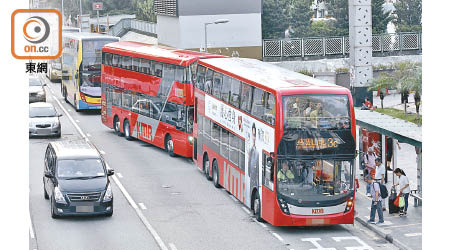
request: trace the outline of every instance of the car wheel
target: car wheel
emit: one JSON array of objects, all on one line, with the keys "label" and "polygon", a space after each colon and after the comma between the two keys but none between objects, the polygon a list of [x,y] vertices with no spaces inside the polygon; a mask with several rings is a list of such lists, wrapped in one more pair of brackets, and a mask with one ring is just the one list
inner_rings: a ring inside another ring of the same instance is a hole
[{"label": "car wheel", "polygon": [[130,126],[128,120],[124,120],[124,129],[123,127],[125,138],[128,140],[132,140],[132,138],[130,134]]},{"label": "car wheel", "polygon": [[166,137],[166,141],[165,146],[166,144],[166,150],[171,157],[175,157],[175,155],[173,151],[173,141],[170,135],[167,135]]},{"label": "car wheel", "polygon": [[255,194],[255,195],[253,207],[254,209],[254,214],[258,222],[262,222],[263,220],[261,216],[261,205],[260,198],[258,193]]},{"label": "car wheel", "polygon": [[118,117],[116,115],[114,118],[113,127],[114,125],[114,130],[117,135],[121,136],[123,134],[120,131],[120,121]]},{"label": "car wheel", "polygon": [[205,176],[207,180],[211,180],[211,178],[209,176],[209,170],[210,166],[209,159],[207,155],[205,155],[205,159],[203,161],[203,168]]},{"label": "car wheel", "polygon": [[220,188],[219,177],[219,173],[217,163],[217,161],[214,161],[213,164],[212,174],[213,176],[213,183],[216,188]]},{"label": "car wheel", "polygon": [[54,200],[53,196],[51,199],[51,217],[54,218],[58,218],[58,216],[55,211]]},{"label": "car wheel", "polygon": [[43,189],[44,193],[44,197],[47,201],[49,198],[49,196],[45,188],[45,184]]}]

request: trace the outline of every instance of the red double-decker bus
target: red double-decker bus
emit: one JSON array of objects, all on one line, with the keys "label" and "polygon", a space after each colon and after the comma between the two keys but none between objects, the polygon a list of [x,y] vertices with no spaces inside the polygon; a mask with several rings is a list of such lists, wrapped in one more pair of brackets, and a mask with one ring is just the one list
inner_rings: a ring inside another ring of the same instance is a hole
[{"label": "red double-decker bus", "polygon": [[265,220],[273,225],[282,226],[349,224],[354,223],[355,171],[355,117],[351,95],[348,89],[331,84],[266,63],[254,59],[232,58],[212,58],[199,60],[196,74],[194,128],[194,162],[217,187],[222,186],[253,211],[259,221]]},{"label": "red double-decker bus", "polygon": [[195,70],[196,63],[200,58],[217,57],[216,55],[156,46],[142,43],[125,41],[106,44],[102,50],[102,72],[101,76],[102,84],[101,115],[103,124],[129,139],[135,138],[153,144],[166,150],[172,157],[176,154],[187,157],[192,157],[192,147],[193,93],[192,74]]}]

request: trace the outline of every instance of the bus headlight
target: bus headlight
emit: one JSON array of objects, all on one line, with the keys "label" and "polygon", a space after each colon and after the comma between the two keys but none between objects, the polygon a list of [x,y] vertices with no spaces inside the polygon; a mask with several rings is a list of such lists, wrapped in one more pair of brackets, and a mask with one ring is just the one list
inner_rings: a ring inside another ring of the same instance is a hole
[{"label": "bus headlight", "polygon": [[278,200],[280,207],[283,212],[284,213],[288,215],[290,215],[290,213],[287,202],[283,199],[282,198],[278,198]]},{"label": "bus headlight", "polygon": [[191,135],[187,136],[188,141],[190,145],[193,145],[193,136],[189,136]]},{"label": "bus headlight", "polygon": [[349,201],[348,199],[346,205],[344,212],[346,212],[350,211],[350,210],[353,206],[353,197],[350,197]]}]

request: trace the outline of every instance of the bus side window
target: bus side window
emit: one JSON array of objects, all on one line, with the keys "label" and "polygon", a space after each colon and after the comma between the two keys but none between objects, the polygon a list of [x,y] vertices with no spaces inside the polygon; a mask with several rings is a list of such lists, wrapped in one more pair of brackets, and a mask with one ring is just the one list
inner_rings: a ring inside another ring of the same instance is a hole
[{"label": "bus side window", "polygon": [[245,83],[242,83],[241,99],[240,106],[243,111],[250,113],[251,109],[252,99],[253,91],[253,87]]},{"label": "bus side window", "polygon": [[271,93],[265,92],[266,97],[265,99],[266,101],[264,109],[264,113],[263,120],[272,125],[276,124],[275,123],[275,111],[276,113],[275,99],[273,95]]},{"label": "bus side window", "polygon": [[262,119],[264,114],[264,96],[265,98],[264,92],[262,89],[256,88],[254,90],[253,97],[253,101],[251,110],[251,114],[260,119]]},{"label": "bus side window", "polygon": [[222,79],[223,75],[220,73],[216,72],[214,73],[213,88],[212,95],[218,98],[220,98],[220,93],[222,86]]},{"label": "bus side window", "polygon": [[153,62],[153,75],[155,75],[157,77],[162,77],[163,73],[163,68],[161,63],[157,62]]},{"label": "bus side window", "polygon": [[197,79],[195,83],[196,84],[196,88],[201,89],[199,90],[205,91],[205,87],[204,89],[206,78],[206,68],[203,66],[199,65],[197,68]]},{"label": "bus side window", "polygon": [[211,94],[212,90],[212,86],[213,78],[214,71],[210,69],[208,69],[206,73],[205,90],[206,93]]},{"label": "bus side window", "polygon": [[175,81],[181,83],[185,82],[184,81],[184,73],[185,67],[180,66],[176,66],[175,73]]},{"label": "bus side window", "polygon": [[224,102],[229,103],[229,99],[231,86],[231,77],[224,75],[223,78],[223,82],[220,95],[221,98]]},{"label": "bus side window", "polygon": [[232,78],[231,83],[231,89],[230,104],[237,108],[239,108],[240,98],[240,93],[241,83],[239,80]]},{"label": "bus side window", "polygon": [[140,72],[145,74],[149,74],[149,60],[145,59],[141,59],[140,66]]},{"label": "bus side window", "polygon": [[132,61],[131,62],[132,66],[132,70],[136,72],[139,72],[139,62],[140,62],[139,58],[132,57]]},{"label": "bus side window", "polygon": [[117,67],[119,66],[119,55],[115,54],[113,54],[112,62],[112,66]]}]

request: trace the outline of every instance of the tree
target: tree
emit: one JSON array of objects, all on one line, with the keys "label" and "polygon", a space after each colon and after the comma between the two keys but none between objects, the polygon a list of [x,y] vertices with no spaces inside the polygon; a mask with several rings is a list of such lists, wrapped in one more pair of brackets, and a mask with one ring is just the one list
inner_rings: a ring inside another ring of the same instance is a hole
[{"label": "tree", "polygon": [[308,36],[314,37],[331,36],[335,36],[336,32],[336,29],[333,24],[327,21],[321,20],[317,21],[312,22],[311,26],[310,31],[308,34]]},{"label": "tree", "polygon": [[289,28],[289,12],[288,14],[289,4],[290,0],[264,0],[262,8],[262,35],[264,39],[267,39],[284,37],[284,31]]},{"label": "tree", "polygon": [[301,37],[308,36],[311,28],[311,19],[313,16],[314,12],[311,8],[311,0],[292,0],[290,4],[289,12],[290,26],[294,31],[294,36]]},{"label": "tree", "polygon": [[[409,62],[402,62],[394,65],[394,70],[391,74],[386,73],[382,73],[379,78],[375,79],[372,84],[369,88],[369,90],[380,90],[380,96],[382,108],[383,108],[384,91],[386,88],[391,89],[396,89],[400,93],[408,93],[411,91],[415,91],[417,96],[416,109],[418,116],[418,112],[420,104],[420,98],[422,90],[422,78],[421,65],[417,63]],[[404,108],[405,116],[407,113],[406,109],[408,103],[404,102]]]},{"label": "tree", "polygon": [[349,33],[349,17],[348,0],[330,0],[325,2],[328,10],[329,15],[335,18],[337,20],[333,23],[336,29],[336,36],[347,36]]},{"label": "tree", "polygon": [[395,9],[394,13],[396,16],[394,23],[397,27],[397,31],[403,32],[412,31],[421,31],[422,19],[422,0],[397,0],[394,4]]},{"label": "tree", "polygon": [[156,14],[153,7],[154,1],[152,0],[137,0],[136,3],[136,18],[140,20],[156,23]]},{"label": "tree", "polygon": [[385,32],[387,28],[387,24],[392,20],[391,13],[389,12],[385,12],[383,6],[385,2],[384,0],[372,0],[372,33],[375,34],[385,33]]}]

